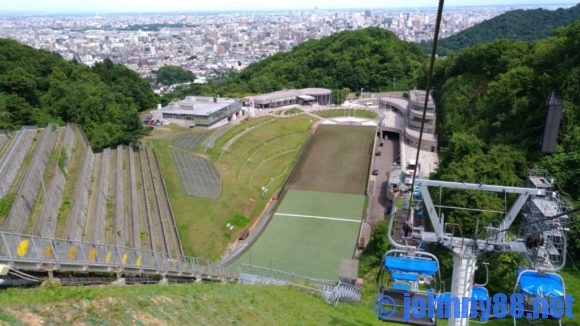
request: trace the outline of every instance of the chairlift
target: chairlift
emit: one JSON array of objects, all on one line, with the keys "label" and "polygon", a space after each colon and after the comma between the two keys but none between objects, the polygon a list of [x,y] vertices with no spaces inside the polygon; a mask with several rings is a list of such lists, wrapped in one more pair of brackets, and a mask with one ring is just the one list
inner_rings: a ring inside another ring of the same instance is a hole
[{"label": "chairlift", "polygon": [[[550,306],[552,298],[560,297],[562,304],[558,304],[558,308],[566,309],[565,292],[565,284],[563,279],[558,273],[544,272],[540,272],[535,270],[525,269],[518,269],[516,283],[514,287],[514,293],[521,293],[524,297],[524,307],[523,318],[531,321],[535,320],[546,319],[557,321],[558,325],[561,325],[561,316],[557,316],[553,315],[553,311]],[[539,306],[540,309],[535,311],[539,315],[534,316],[534,304]],[[514,325],[516,325],[516,320],[514,317]]]},{"label": "chairlift", "polygon": [[421,200],[421,191],[419,186],[417,185],[415,185],[413,189],[412,195],[414,200],[417,201]]},{"label": "chairlift", "polygon": [[[405,306],[404,294],[409,294],[410,302],[415,298],[422,297],[426,303],[430,293],[437,297],[440,290],[439,262],[435,256],[427,252],[416,250],[413,251],[409,250],[393,249],[386,252],[383,258],[377,280],[377,289],[380,294],[392,298],[396,306],[394,312],[389,316],[378,316],[381,320],[390,322],[420,325],[436,325],[436,319],[428,317],[429,313],[426,310],[423,318],[416,318],[411,315],[411,320],[404,320],[404,310],[410,311],[411,307]],[[387,284],[383,284],[383,279],[385,275],[389,276]]]}]

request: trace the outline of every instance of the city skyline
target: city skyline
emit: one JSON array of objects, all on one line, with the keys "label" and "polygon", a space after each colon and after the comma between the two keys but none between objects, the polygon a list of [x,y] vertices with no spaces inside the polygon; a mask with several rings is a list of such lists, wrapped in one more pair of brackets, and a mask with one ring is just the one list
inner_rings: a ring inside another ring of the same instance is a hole
[{"label": "city skyline", "polygon": [[[0,5],[0,13],[40,14],[77,13],[149,13],[222,11],[226,12],[237,11],[262,10],[306,10],[318,8],[322,10],[333,9],[366,8],[371,9],[404,8],[437,7],[438,1],[434,0],[415,0],[412,6],[406,1],[394,1],[364,0],[338,3],[331,0],[319,0],[315,1],[301,0],[296,0],[291,3],[274,4],[270,2],[265,5],[263,1],[253,0],[246,0],[233,3],[226,0],[215,0],[209,3],[205,1],[197,0],[186,1],[182,0],[167,0],[162,2],[147,0],[127,0],[123,1],[105,0],[94,2],[82,2],[71,0],[63,0],[47,2],[43,0],[28,0],[15,2],[6,2]],[[550,6],[571,4],[575,3],[559,0],[546,0],[542,1],[526,0],[512,0],[508,1],[494,0],[449,0],[445,2],[445,7],[474,6]]]}]

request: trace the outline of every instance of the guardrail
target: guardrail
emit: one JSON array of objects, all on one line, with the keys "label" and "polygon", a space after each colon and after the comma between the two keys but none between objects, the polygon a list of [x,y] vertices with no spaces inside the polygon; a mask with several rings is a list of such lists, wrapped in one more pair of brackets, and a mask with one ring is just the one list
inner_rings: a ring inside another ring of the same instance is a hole
[{"label": "guardrail", "polygon": [[198,258],[137,249],[114,245],[106,245],[70,240],[49,238],[8,232],[0,231],[0,264],[6,264],[12,268],[31,271],[88,272],[106,272],[128,274],[135,274],[168,276],[199,279],[237,281],[238,275],[221,266]]}]

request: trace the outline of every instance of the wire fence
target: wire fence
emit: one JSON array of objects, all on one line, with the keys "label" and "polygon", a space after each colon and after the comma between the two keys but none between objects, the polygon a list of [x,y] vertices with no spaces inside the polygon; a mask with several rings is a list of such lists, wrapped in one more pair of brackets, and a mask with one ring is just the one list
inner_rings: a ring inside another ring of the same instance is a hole
[{"label": "wire fence", "polygon": [[339,281],[335,281],[313,278],[297,274],[260,266],[243,264],[238,275],[238,284],[261,285],[268,285],[291,286],[298,287],[308,291],[317,293],[327,302],[334,305],[338,304],[339,302],[360,303],[361,294],[359,288],[353,285]]}]

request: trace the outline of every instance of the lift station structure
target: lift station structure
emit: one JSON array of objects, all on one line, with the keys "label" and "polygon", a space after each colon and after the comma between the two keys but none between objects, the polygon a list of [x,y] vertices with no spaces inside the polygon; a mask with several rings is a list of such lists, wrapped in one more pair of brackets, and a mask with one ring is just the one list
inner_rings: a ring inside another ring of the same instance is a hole
[{"label": "lift station structure", "polygon": [[[529,171],[528,187],[517,187],[483,184],[417,179],[415,185],[415,191],[400,194],[404,203],[399,211],[393,210],[389,227],[389,239],[396,251],[405,252],[404,256],[418,259],[428,253],[421,251],[422,244],[438,244],[453,252],[453,272],[450,296],[456,298],[473,297],[474,293],[474,280],[479,255],[486,252],[507,252],[523,254],[531,265],[526,270],[541,275],[554,275],[561,280],[557,272],[564,267],[566,260],[566,234],[570,218],[566,213],[571,208],[553,188],[554,180],[543,171]],[[445,206],[440,203],[435,205],[431,194],[441,193],[444,188],[456,191],[477,191],[497,193],[503,196],[506,202],[512,202],[511,206],[503,211],[482,208]],[[446,223],[443,210],[465,210],[478,212],[500,213],[504,216],[499,224],[483,226],[480,233],[478,224],[472,237],[463,236],[460,225],[456,223]],[[469,325],[469,318],[454,318],[453,305],[447,325],[460,326]],[[397,242],[397,233],[393,232],[395,223],[408,226],[410,232],[404,236],[402,230]],[[436,321],[428,321],[412,320],[405,323],[426,325]],[[386,257],[382,262],[391,272],[391,279],[397,278],[389,267]],[[519,216],[518,228],[510,229]],[[515,194],[517,198],[511,200],[507,200],[508,194]],[[460,300],[460,309],[470,311],[471,307],[464,307]],[[422,217],[425,211],[429,217],[427,222]],[[417,289],[408,288],[407,290],[416,291]],[[402,321],[395,318],[390,321]],[[520,281],[519,276],[516,284]]]}]

